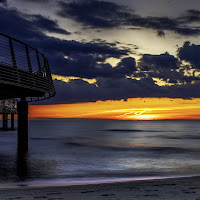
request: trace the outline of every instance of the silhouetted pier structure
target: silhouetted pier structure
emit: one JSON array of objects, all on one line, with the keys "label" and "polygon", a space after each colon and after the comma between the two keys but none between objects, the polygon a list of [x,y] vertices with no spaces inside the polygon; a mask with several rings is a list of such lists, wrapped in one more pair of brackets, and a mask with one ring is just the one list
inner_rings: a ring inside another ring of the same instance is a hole
[{"label": "silhouetted pier structure", "polygon": [[52,79],[49,65],[48,61],[44,55],[34,48],[18,40],[1,33],[0,34],[0,100],[17,99],[17,108],[16,113],[10,111],[6,112],[6,110],[2,111],[4,124],[3,127],[5,128],[7,127],[6,123],[8,114],[11,114],[11,121],[14,120],[14,114],[18,113],[18,150],[24,152],[28,150],[28,102],[44,100],[49,98],[55,96],[55,90]]},{"label": "silhouetted pier structure", "polygon": [[[15,130],[14,117],[16,113],[17,115],[17,100],[15,99],[9,99],[7,100],[1,100],[0,103],[0,113],[2,116],[2,128],[0,128],[4,131],[11,130]],[[9,128],[8,125],[8,116],[10,115],[11,126]]]}]

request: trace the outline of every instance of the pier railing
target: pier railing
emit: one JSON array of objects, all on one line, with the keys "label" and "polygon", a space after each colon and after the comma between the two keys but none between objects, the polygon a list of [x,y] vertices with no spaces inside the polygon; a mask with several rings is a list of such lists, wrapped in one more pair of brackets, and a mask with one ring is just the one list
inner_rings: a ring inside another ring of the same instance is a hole
[{"label": "pier railing", "polygon": [[[3,84],[11,86],[15,86],[19,88],[23,88],[24,90],[22,93],[20,89],[21,94],[25,93],[25,91],[36,91],[35,93],[33,92],[26,93],[29,96],[26,96],[28,101],[36,101],[49,98],[55,96],[55,92],[54,85],[52,80],[51,73],[48,61],[44,55],[34,48],[18,40],[4,34],[0,33],[0,84],[4,85]],[[0,95],[0,99],[17,98],[22,96],[15,95],[13,96],[6,93],[6,95]]]}]

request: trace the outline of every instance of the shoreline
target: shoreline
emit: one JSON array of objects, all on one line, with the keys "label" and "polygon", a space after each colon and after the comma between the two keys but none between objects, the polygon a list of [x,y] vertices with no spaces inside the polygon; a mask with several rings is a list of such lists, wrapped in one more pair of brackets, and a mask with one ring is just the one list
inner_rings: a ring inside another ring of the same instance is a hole
[{"label": "shoreline", "polygon": [[0,190],[13,189],[29,189],[53,187],[64,187],[79,186],[98,185],[107,184],[124,183],[133,182],[150,181],[174,179],[195,178],[199,177],[200,179],[200,175],[182,175],[178,176],[159,176],[139,177],[115,177],[109,178],[103,177],[99,178],[95,177],[89,178],[76,178],[56,179],[45,179],[28,181],[7,183],[3,184],[0,184]]},{"label": "shoreline", "polygon": [[25,187],[8,189],[0,189],[0,199],[23,199],[21,200],[30,199],[47,199],[51,200],[64,199],[71,199],[75,200],[84,199],[122,199],[133,199],[144,200],[148,199],[152,200],[159,199],[181,199],[179,200],[189,199],[200,200],[200,176],[195,176],[191,177],[186,177],[162,179],[146,180],[135,181],[121,182],[110,183],[94,184],[83,185],[63,186],[59,186],[37,187],[33,188],[29,187]]}]

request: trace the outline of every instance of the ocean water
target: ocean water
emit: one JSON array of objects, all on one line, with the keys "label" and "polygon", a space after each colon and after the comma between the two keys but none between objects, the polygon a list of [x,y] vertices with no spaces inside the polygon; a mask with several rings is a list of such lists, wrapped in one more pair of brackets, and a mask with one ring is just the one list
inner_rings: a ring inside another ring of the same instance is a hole
[{"label": "ocean water", "polygon": [[30,121],[29,122],[29,153],[22,155],[17,154],[17,131],[11,132],[0,132],[0,187],[15,185],[39,185],[74,184],[96,182],[105,182],[121,180],[135,180],[167,177],[186,176],[200,175],[200,121],[126,121],[104,120],[54,120],[48,121],[42,120]]}]

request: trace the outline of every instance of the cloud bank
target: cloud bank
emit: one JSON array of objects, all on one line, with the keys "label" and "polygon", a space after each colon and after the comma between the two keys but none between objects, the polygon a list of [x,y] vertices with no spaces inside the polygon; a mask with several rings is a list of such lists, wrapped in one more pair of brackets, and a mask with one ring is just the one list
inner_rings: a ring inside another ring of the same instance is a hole
[{"label": "cloud bank", "polygon": [[[132,49],[119,47],[117,43],[109,43],[103,40],[96,40],[88,42],[84,42],[60,39],[46,35],[45,31],[66,35],[73,34],[66,30],[61,28],[57,21],[47,18],[41,15],[26,15],[14,9],[11,9],[0,6],[1,17],[0,22],[2,32],[25,42],[38,49],[45,54],[49,61],[53,73],[57,75],[96,79],[96,83],[91,84],[81,79],[66,82],[54,80],[57,93],[56,97],[44,102],[45,103],[67,103],[88,102],[102,100],[118,100],[137,97],[160,97],[183,98],[200,97],[200,79],[197,73],[200,67],[200,60],[199,56],[200,50],[200,45],[185,42],[182,47],[177,49],[177,57],[166,52],[158,55],[147,54],[141,55],[141,58],[136,62],[134,56],[130,56]],[[141,27],[149,27],[161,30],[167,30],[167,27],[176,27],[172,30],[178,29],[181,30],[180,26],[176,24],[176,21],[166,18],[142,18],[130,13],[126,8],[117,5],[113,3],[103,2],[99,5],[97,1],[86,1],[87,5],[80,12],[88,11],[96,5],[100,6],[95,12],[92,12],[90,18],[86,15],[84,20],[81,13],[78,17],[74,14],[85,5],[85,1],[81,2],[69,3],[59,2],[66,12],[71,12],[71,16],[78,20],[86,25],[94,26],[93,24],[104,27],[107,26],[115,27],[125,23],[124,19],[135,17],[134,20],[130,22]],[[188,11],[188,14],[178,20],[197,22],[199,13],[195,11]],[[111,58],[117,58],[119,61],[114,68],[107,60]],[[156,79],[165,82],[167,85],[159,85]],[[104,7],[106,17],[102,17],[101,11]],[[120,18],[113,21],[111,19],[120,14]],[[164,36],[164,33],[160,32],[160,36]],[[95,20],[99,20],[97,24]]]},{"label": "cloud bank", "polygon": [[[59,1],[60,10],[57,12],[58,16],[65,18],[69,18],[74,20],[82,24],[84,28],[98,28],[103,29],[120,28],[136,28],[149,29],[156,30],[159,37],[165,37],[165,31],[170,31],[183,36],[196,36],[200,35],[200,29],[198,25],[199,24],[195,25],[195,23],[199,23],[200,19],[200,11],[196,10],[189,10],[181,16],[177,18],[149,16],[145,17],[141,15],[137,14],[133,11],[122,5],[117,4],[112,2],[105,1],[91,0],[82,0],[77,1],[68,1],[70,2]],[[193,22],[193,24],[190,23]]]}]

